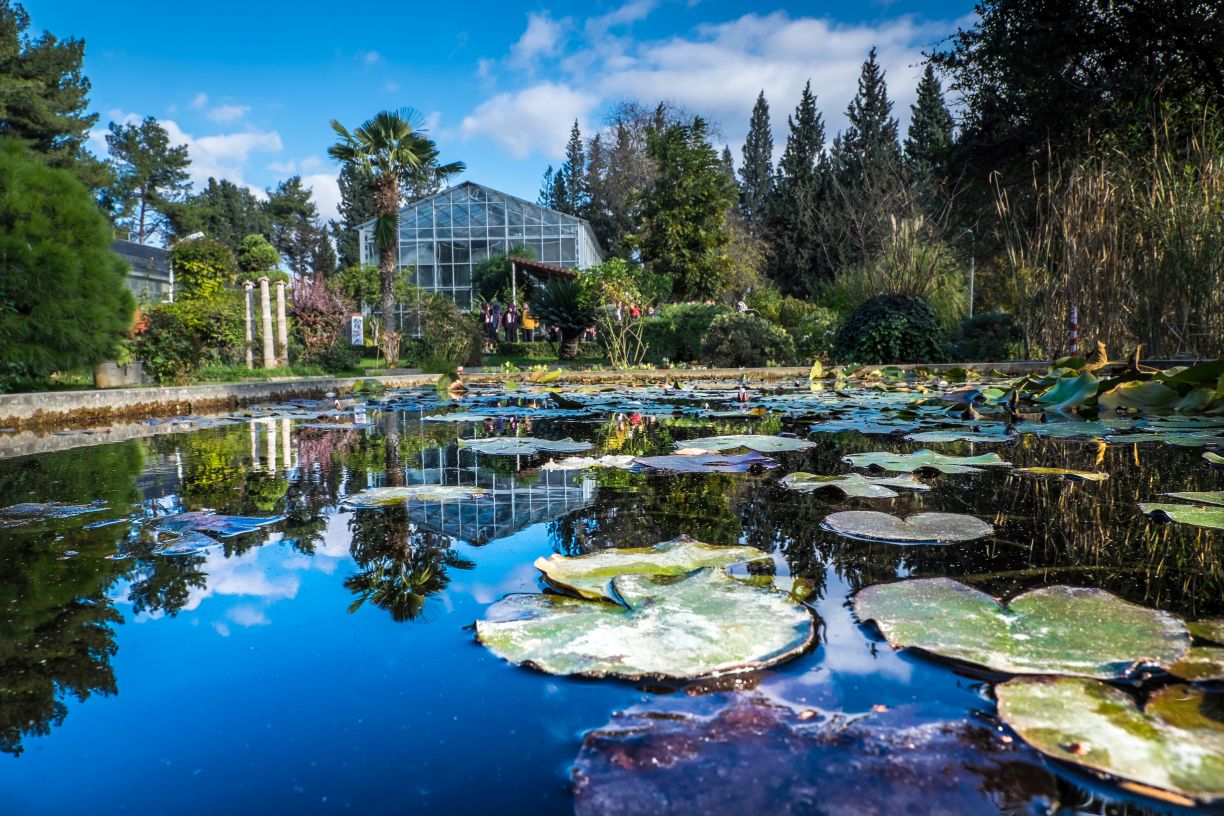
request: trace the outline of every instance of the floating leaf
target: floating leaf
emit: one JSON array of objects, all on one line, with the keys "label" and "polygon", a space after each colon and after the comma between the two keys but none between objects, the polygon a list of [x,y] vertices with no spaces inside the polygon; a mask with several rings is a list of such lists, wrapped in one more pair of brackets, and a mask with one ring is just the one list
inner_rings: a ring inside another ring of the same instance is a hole
[{"label": "floating leaf", "polygon": [[1171,497],[1204,504],[1220,505],[1224,505],[1224,491],[1191,491],[1185,492],[1167,493],[1163,494]]},{"label": "floating leaf", "polygon": [[1220,705],[1220,700],[1186,685],[1170,685],[1155,692],[1148,700],[1144,711],[1140,711],[1130,694],[1099,681],[1061,677],[1016,678],[995,688],[1001,718],[1027,743],[1052,758],[1207,803],[1224,801],[1224,723],[1211,707]]},{"label": "floating leaf", "polygon": [[573,771],[575,816],[705,816],[728,813],[786,816],[878,816],[921,812],[925,816],[1038,812],[1037,804],[1058,801],[1060,791],[1052,775],[1040,768],[1020,741],[1005,744],[983,726],[960,722],[935,722],[917,726],[895,710],[856,717],[817,718],[811,709],[800,713],[758,700],[741,698],[709,717],[669,710],[617,712],[610,724],[586,734]]},{"label": "floating leaf", "polygon": [[1139,509],[1145,514],[1150,515],[1159,520],[1187,524],[1195,526],[1213,529],[1224,529],[1224,507],[1215,507],[1159,503],[1139,503]]},{"label": "floating leaf", "polygon": [[368,489],[345,497],[342,503],[350,506],[368,508],[392,506],[411,501],[454,502],[482,498],[488,493],[487,489],[471,486],[431,484],[396,487],[385,487]]},{"label": "floating leaf", "polygon": [[1025,468],[1017,468],[1012,472],[1040,476],[1051,476],[1060,477],[1072,481],[1103,481],[1108,479],[1108,474],[1101,472],[1093,472],[1051,467],[1027,467]]},{"label": "floating leaf", "polygon": [[612,590],[624,605],[543,594],[512,594],[490,606],[486,619],[476,622],[477,639],[505,660],[556,675],[613,676],[636,681],[645,678],[684,680],[770,666],[795,657],[815,640],[814,622],[808,609],[771,589],[757,588],[730,577],[721,570],[703,569],[685,576],[622,575],[612,579]]},{"label": "floating leaf", "polygon": [[829,476],[818,475],[804,472],[795,472],[782,478],[779,483],[788,489],[806,492],[812,492],[824,489],[835,489],[850,497],[873,498],[894,498],[899,495],[891,487],[896,487],[913,490],[929,490],[928,486],[911,475],[896,477],[868,477],[855,473],[845,475]]},{"label": "floating leaf", "polygon": [[482,422],[492,415],[467,412],[454,412],[456,413],[438,414],[424,417],[422,421],[433,422]]},{"label": "floating leaf", "polygon": [[153,554],[165,556],[194,555],[206,552],[221,547],[221,543],[215,539],[195,531],[189,530],[181,534],[173,536],[170,540],[158,544],[152,550]]},{"label": "floating leaf", "polygon": [[628,455],[605,455],[597,459],[590,457],[569,457],[559,460],[551,460],[540,468],[543,470],[583,470],[598,467],[604,467],[626,469],[632,466],[635,457]]},{"label": "floating leaf", "polygon": [[1103,438],[1115,432],[1119,429],[1099,422],[1061,420],[1048,422],[1024,422],[1015,426],[1014,430],[1018,433],[1030,433],[1041,437],[1058,438]]},{"label": "floating leaf", "polygon": [[912,472],[922,469],[931,469],[950,474],[971,473],[981,472],[981,467],[1011,467],[1010,463],[1001,459],[998,454],[990,453],[966,457],[945,455],[926,450],[922,450],[907,454],[889,452],[879,452],[854,454],[844,457],[842,461],[856,467],[876,467],[895,472]]},{"label": "floating leaf", "polygon": [[779,466],[776,461],[759,453],[753,452],[744,454],[733,455],[709,453],[646,457],[634,457],[635,468],[656,471],[664,471],[686,473],[745,473],[752,469],[771,469]]},{"label": "floating leaf", "polygon": [[300,428],[306,428],[330,430],[359,430],[368,429],[373,427],[372,423],[364,422],[338,423],[336,422],[310,422],[300,424]]},{"label": "floating leaf", "polygon": [[1208,451],[1203,453],[1203,458],[1207,461],[1209,465],[1219,467],[1224,467],[1224,456],[1210,451]]},{"label": "floating leaf", "polygon": [[1043,406],[1046,410],[1063,411],[1079,406],[1096,395],[1099,384],[1098,378],[1088,371],[1077,376],[1060,378],[1053,386],[1043,393],[1035,397],[1034,401]]},{"label": "floating leaf", "polygon": [[53,501],[44,503],[36,502],[26,502],[0,508],[0,528],[13,527],[50,519],[65,519],[77,516],[101,511],[107,508],[106,501],[99,501],[84,505],[72,505]]},{"label": "floating leaf", "polygon": [[1224,618],[1217,619],[1207,619],[1191,622],[1187,624],[1189,630],[1194,637],[1224,646]]},{"label": "floating leaf", "polygon": [[265,517],[250,517],[221,515],[203,511],[192,511],[164,517],[157,520],[157,527],[162,530],[183,535],[192,532],[207,533],[217,537],[226,538],[253,532],[261,528],[284,520],[285,516]]},{"label": "floating leaf", "polygon": [[1100,411],[1108,411],[1134,409],[1140,411],[1165,410],[1171,409],[1180,399],[1180,394],[1175,390],[1162,383],[1152,380],[1134,380],[1121,383],[1098,397],[1098,404]]},{"label": "floating leaf", "polygon": [[878,511],[845,511],[831,514],[822,521],[822,528],[846,537],[862,540],[904,544],[939,544],[973,540],[993,534],[993,526],[970,515],[943,513],[920,513],[905,519]]},{"label": "floating leaf", "polygon": [[737,434],[739,435],[716,436],[676,443],[676,448],[697,449],[712,451],[722,451],[740,448],[745,448],[761,453],[793,451],[814,447],[815,443],[797,438],[749,434]]},{"label": "floating leaf", "polygon": [[656,575],[680,575],[705,567],[720,567],[743,562],[772,563],[772,557],[752,547],[722,547],[708,545],[685,536],[650,547],[613,549],[572,557],[555,554],[546,559],[538,558],[533,565],[543,573],[550,584],[575,593],[585,598],[615,600],[609,589],[610,580],[619,575],[637,574]]},{"label": "floating leaf", "polygon": [[1179,660],[1189,648],[1189,635],[1183,622],[1173,615],[1132,604],[1100,589],[1059,586],[1045,587],[1021,594],[1005,606],[986,594],[948,578],[916,579],[868,587],[854,597],[854,609],[861,621],[874,620],[890,644],[896,648],[912,647],[939,656],[1009,674],[1060,674],[1109,679],[1125,678],[1136,664],[1146,663],[1167,666]]},{"label": "floating leaf", "polygon": [[1108,435],[1106,441],[1117,444],[1147,443],[1152,442],[1189,447],[1199,447],[1223,443],[1224,439],[1215,429],[1206,431],[1190,431],[1186,432],[1168,431],[1153,433],[1137,433]]},{"label": "floating leaf", "polygon": [[947,443],[961,441],[979,443],[1006,442],[1012,438],[1007,434],[1003,425],[999,423],[997,432],[984,432],[980,430],[966,429],[945,429],[926,431],[907,434],[904,438],[909,441],[923,443]]},{"label": "floating leaf", "polygon": [[1192,647],[1182,659],[1168,667],[1169,672],[1180,679],[1196,682],[1205,682],[1224,681],[1224,648],[1212,647]]},{"label": "floating leaf", "polygon": [[479,439],[459,439],[459,448],[466,448],[478,453],[500,455],[533,455],[542,451],[548,452],[569,453],[585,451],[593,446],[587,442],[576,442],[569,438],[561,440],[548,440],[531,437],[490,437]]}]

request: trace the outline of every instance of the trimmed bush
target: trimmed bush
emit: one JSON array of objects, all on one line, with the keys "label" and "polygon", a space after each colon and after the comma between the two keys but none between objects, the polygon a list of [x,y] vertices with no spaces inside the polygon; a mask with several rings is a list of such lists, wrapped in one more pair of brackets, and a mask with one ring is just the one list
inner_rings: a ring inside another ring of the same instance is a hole
[{"label": "trimmed bush", "polygon": [[701,346],[702,357],[707,364],[718,367],[757,367],[769,364],[785,364],[794,360],[795,352],[793,340],[787,332],[758,316],[746,313],[728,313],[715,318],[706,333]]},{"label": "trimmed bush", "polygon": [[363,356],[361,347],[351,345],[345,337],[337,337],[332,346],[310,361],[318,365],[327,373],[340,373],[358,370]]},{"label": "trimmed bush", "polygon": [[[515,342],[503,342],[498,342],[497,351],[497,356],[515,357],[537,360],[556,360],[558,356],[558,343],[549,341]],[[595,342],[584,341],[579,344],[578,358],[601,358],[605,356],[604,350],[600,344]]]},{"label": "trimmed bush", "polygon": [[1001,310],[978,314],[962,323],[953,348],[953,355],[956,360],[971,362],[993,362],[1020,358],[1024,354],[1023,331],[1010,313]]},{"label": "trimmed bush", "polygon": [[647,361],[657,365],[662,364],[664,360],[674,363],[681,362],[688,363],[697,361],[702,358],[702,340],[714,319],[720,315],[729,314],[724,306],[704,304],[678,304],[661,306],[655,315],[643,320],[643,340],[647,347]]},{"label": "trimmed bush", "polygon": [[834,356],[839,362],[882,363],[909,363],[942,362],[948,357],[946,339],[930,306],[919,298],[906,295],[882,295],[866,301],[848,318],[837,334],[834,343]]}]

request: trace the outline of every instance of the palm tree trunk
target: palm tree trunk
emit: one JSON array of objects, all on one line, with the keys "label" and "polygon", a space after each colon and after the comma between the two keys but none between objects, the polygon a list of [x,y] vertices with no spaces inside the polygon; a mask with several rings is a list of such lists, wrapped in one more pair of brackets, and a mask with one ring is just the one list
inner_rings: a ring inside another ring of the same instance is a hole
[{"label": "palm tree trunk", "polygon": [[581,331],[566,330],[562,330],[560,347],[559,348],[559,360],[572,360],[577,358],[580,346],[581,336]]},{"label": "palm tree trunk", "polygon": [[381,305],[383,321],[381,344],[385,367],[390,368],[395,367],[399,358],[401,335],[394,321],[395,305],[394,290],[395,286],[396,256],[395,247],[380,252]]},{"label": "palm tree trunk", "polygon": [[394,318],[395,306],[395,286],[398,269],[398,251],[399,241],[398,214],[400,203],[399,181],[395,175],[389,175],[380,179],[375,191],[375,208],[381,223],[376,226],[376,235],[378,239],[383,329],[382,347],[385,365],[389,368],[398,364],[402,328]]}]

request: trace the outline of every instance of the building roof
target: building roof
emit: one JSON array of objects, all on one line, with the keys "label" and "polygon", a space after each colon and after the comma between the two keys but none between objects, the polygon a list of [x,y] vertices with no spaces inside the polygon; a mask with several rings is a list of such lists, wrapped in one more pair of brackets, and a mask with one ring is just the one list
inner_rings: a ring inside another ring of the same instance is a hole
[{"label": "building roof", "polygon": [[578,276],[575,270],[557,265],[519,256],[509,256],[509,260],[518,268],[541,278],[574,278]]},{"label": "building roof", "polygon": [[139,244],[134,241],[115,240],[110,242],[111,251],[131,264],[132,270],[148,277],[160,277],[170,281],[170,250],[144,244]]},{"label": "building roof", "polygon": [[[463,188],[472,188],[508,198],[527,206],[541,210],[558,213],[561,217],[579,222],[591,230],[589,222],[585,219],[549,208],[543,205],[523,199],[517,196],[470,181],[464,181],[454,186],[445,188],[433,194],[411,201],[400,208],[400,212]],[[360,230],[370,227],[374,224],[376,219],[370,219],[358,225],[355,229]]]}]

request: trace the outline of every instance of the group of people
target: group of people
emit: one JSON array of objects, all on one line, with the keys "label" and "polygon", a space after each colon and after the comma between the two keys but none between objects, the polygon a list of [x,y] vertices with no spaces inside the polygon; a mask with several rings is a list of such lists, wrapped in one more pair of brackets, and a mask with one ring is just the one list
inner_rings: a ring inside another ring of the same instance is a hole
[{"label": "group of people", "polygon": [[495,351],[498,343],[503,340],[507,342],[517,342],[521,339],[526,342],[534,341],[540,326],[538,319],[531,313],[529,306],[526,302],[519,304],[512,302],[504,308],[498,300],[481,304],[481,320],[487,352]]}]

